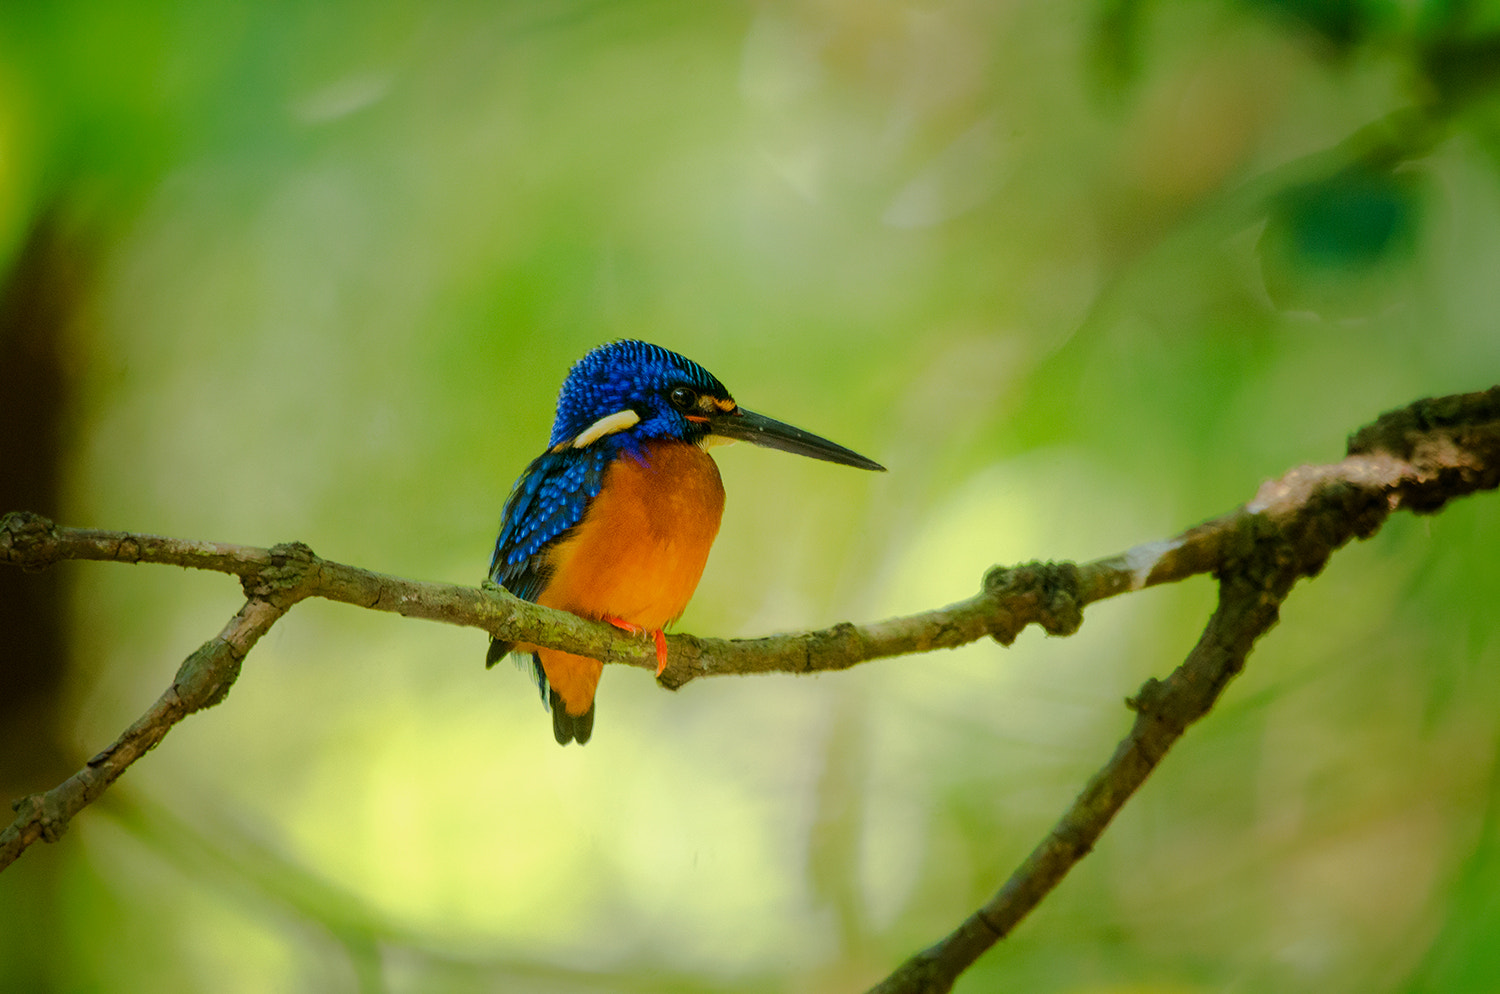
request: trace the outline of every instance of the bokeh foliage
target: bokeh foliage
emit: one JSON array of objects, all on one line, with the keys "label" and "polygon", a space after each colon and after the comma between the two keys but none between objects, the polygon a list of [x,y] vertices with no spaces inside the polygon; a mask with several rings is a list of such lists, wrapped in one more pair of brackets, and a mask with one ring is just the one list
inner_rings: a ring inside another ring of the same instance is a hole
[{"label": "bokeh foliage", "polygon": [[[1338,458],[1349,430],[1415,397],[1487,387],[1500,375],[1500,8],[1480,2],[856,2],[162,3],[127,4],[8,4],[0,14],[0,256],[14,273],[45,244],[86,256],[59,343],[73,398],[63,428],[61,522],[265,545],[300,538],[323,555],[390,573],[478,582],[508,484],[544,442],[556,389],[572,359],[609,337],[644,337],[698,358],[750,406],[835,438],[891,466],[881,479],[741,446],[718,455],[730,500],[722,535],[683,630],[744,635],[917,610],[968,595],[992,562],[1105,556],[1229,509],[1290,465]],[[0,988],[37,990],[858,991],[953,925],[1007,875],[1128,726],[1123,697],[1182,658],[1212,604],[1207,581],[1099,604],[1078,636],[871,664],[838,676],[705,681],[666,695],[638,671],[606,673],[593,744],[559,750],[523,676],[481,667],[485,636],[322,604],[300,605],[253,654],[226,704],[181,726],[69,832],[0,876]],[[959,984],[967,991],[1490,991],[1500,979],[1500,570],[1495,498],[1482,496],[1427,520],[1397,519],[1299,591],[1218,712],[1192,732],[1060,892]],[[66,685],[51,734],[76,765],[133,719],[239,604],[232,581],[159,569],[69,565]],[[18,754],[5,763],[10,796],[52,785]]]}]

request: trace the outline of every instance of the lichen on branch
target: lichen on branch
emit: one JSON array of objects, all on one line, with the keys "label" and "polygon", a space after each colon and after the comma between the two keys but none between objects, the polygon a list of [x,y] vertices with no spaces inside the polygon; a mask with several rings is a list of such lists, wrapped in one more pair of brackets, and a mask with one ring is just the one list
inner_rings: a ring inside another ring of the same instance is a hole
[{"label": "lichen on branch", "polygon": [[[1341,545],[1374,534],[1393,512],[1433,513],[1455,498],[1500,486],[1500,389],[1417,401],[1353,433],[1340,462],[1298,467],[1262,485],[1245,505],[1176,535],[1083,564],[1038,562],[990,569],[972,598],[904,617],[749,639],[712,639],[683,634],[668,637],[669,663],[658,682],[672,690],[700,677],[774,672],[807,673],[845,669],[870,660],[956,647],[989,638],[1007,646],[1030,623],[1058,636],[1078,630],[1087,604],[1203,573],[1219,581],[1219,604],[1189,657],[1166,678],[1149,680],[1127,704],[1137,713],[1130,732],[1049,833],[995,895],[943,940],[912,958],[873,990],[884,993],[948,991],[958,974],[1017,924],[1092,847],[1110,821],[1187,729],[1206,714],[1244,664],[1256,640],[1277,622],[1280,606],[1299,580],[1316,575]],[[15,801],[16,818],[0,834],[0,870],[35,841],[56,841],[74,817],[188,715],[223,701],[252,647],[283,615],[309,596],[482,630],[497,638],[557,648],[614,663],[655,668],[653,646],[606,625],[523,601],[492,585],[473,587],[394,577],[324,559],[300,542],[264,548],[59,526],[37,515],[15,511],[0,518],[0,562],[33,571],[70,559],[175,565],[237,576],[248,600],[219,634],[188,656],[160,698],[112,744],[56,788]]]}]

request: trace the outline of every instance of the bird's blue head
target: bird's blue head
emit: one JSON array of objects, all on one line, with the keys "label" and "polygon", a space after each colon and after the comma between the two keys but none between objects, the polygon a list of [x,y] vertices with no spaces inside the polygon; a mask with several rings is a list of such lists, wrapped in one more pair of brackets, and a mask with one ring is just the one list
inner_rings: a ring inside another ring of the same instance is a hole
[{"label": "bird's blue head", "polygon": [[866,469],[884,469],[879,464],[815,435],[739,407],[722,383],[703,367],[679,354],[639,340],[616,341],[593,349],[573,366],[561,390],[549,446],[555,452],[601,445],[607,449],[639,455],[642,442],[667,439],[706,446],[718,441],[747,440],[754,444]]},{"label": "bird's blue head", "polygon": [[591,350],[573,366],[561,390],[549,445],[553,447],[584,447],[607,435],[618,435],[627,448],[635,448],[629,443],[664,438],[695,442],[707,434],[704,404],[726,412],[737,406],[721,382],[701,366],[679,354],[642,341],[616,341]]}]

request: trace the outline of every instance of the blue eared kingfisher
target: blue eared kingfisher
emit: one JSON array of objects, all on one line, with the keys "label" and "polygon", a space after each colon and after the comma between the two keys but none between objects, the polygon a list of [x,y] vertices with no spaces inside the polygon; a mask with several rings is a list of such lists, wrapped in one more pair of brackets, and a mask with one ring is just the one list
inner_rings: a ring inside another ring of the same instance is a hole
[{"label": "blue eared kingfisher", "polygon": [[[823,438],[740,407],[717,377],[678,353],[640,341],[618,341],[593,349],[573,366],[562,387],[548,448],[521,475],[506,502],[488,577],[520,598],[654,637],[659,676],[668,658],[663,628],[681,616],[698,583],[721,522],[725,491],[708,448],[737,440],[867,470],[884,470],[880,464]],[[556,650],[493,639],[487,655],[487,667],[513,651],[536,679],[558,743],[588,742],[593,728],[595,691],[603,669],[601,662]]]}]

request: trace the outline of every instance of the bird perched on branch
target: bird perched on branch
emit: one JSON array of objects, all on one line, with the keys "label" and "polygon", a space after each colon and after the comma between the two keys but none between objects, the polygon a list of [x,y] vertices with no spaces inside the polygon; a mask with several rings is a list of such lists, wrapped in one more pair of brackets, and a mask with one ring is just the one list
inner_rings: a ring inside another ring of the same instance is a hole
[{"label": "bird perched on branch", "polygon": [[[659,675],[666,668],[667,648],[662,629],[681,615],[696,588],[720,524],[725,494],[709,447],[738,440],[868,470],[884,470],[879,464],[828,440],[740,407],[717,378],[680,354],[640,341],[618,341],[593,349],[573,366],[560,392],[549,448],[522,473],[507,501],[489,573],[490,579],[524,599],[654,637]],[[513,650],[523,668],[530,664],[559,743],[588,742],[593,728],[595,691],[602,672],[601,662],[556,650],[494,639],[487,655],[488,667]]]}]

